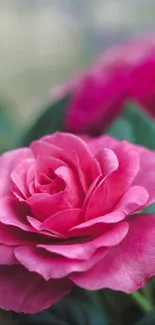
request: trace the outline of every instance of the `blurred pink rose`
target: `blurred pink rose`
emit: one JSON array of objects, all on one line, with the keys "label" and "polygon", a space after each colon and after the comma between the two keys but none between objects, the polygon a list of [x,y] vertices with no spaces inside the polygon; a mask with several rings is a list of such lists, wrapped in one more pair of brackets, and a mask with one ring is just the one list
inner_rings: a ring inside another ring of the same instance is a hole
[{"label": "blurred pink rose", "polygon": [[155,116],[155,35],[153,35],[131,40],[125,44],[108,49],[95,63],[89,70],[76,77],[63,86],[58,87],[52,91],[53,97],[55,99],[62,97],[67,93],[72,93],[72,98],[68,108],[65,123],[65,129],[75,133],[86,132],[92,134],[98,134],[111,122],[112,122],[121,110],[125,101],[130,99],[136,101],[146,110],[152,115]]},{"label": "blurred pink rose", "polygon": [[155,153],[145,148],[136,146],[126,142],[119,142],[112,138],[104,136],[93,140],[85,138],[85,140],[73,135],[65,133],[57,133],[43,138],[32,143],[29,148],[22,148],[5,153],[0,158],[0,301],[0,308],[12,310],[19,312],[34,313],[46,308],[69,292],[75,284],[87,289],[96,290],[106,287],[127,292],[132,292],[144,285],[148,278],[155,274],[155,216],[151,214],[134,213],[155,201]]}]

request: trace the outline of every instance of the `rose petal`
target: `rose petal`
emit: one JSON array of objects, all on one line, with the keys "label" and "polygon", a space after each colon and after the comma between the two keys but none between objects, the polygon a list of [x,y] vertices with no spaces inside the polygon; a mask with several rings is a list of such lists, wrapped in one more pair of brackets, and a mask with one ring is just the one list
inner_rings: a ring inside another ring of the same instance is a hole
[{"label": "rose petal", "polygon": [[48,156],[39,156],[36,161],[36,167],[37,173],[41,174],[45,174],[45,175],[47,174],[49,169],[52,169],[54,171],[58,168],[63,166],[67,166],[64,161],[60,160],[60,159]]},{"label": "rose petal", "polygon": [[102,171],[102,179],[100,176],[100,183],[99,180],[97,185],[94,181],[94,186],[94,190],[91,185],[91,192],[90,190],[88,191],[84,202],[82,211],[85,215],[86,220],[89,220],[100,216],[103,215],[104,209],[104,205],[106,204],[107,190],[105,184],[105,180],[107,176],[118,168],[118,161],[116,156],[112,150],[108,149],[103,149],[98,152],[96,157],[100,164],[100,167]]},{"label": "rose petal", "polygon": [[123,241],[117,246],[111,249],[108,254],[104,257],[102,261],[98,263],[90,270],[84,273],[78,274],[74,274],[71,278],[74,283],[86,289],[91,290],[97,290],[103,288],[108,288],[116,290],[120,290],[129,293],[133,292],[137,290],[145,285],[149,278],[155,275],[155,215],[147,214],[137,214],[129,218],[129,223],[130,227],[127,235]]},{"label": "rose petal", "polygon": [[16,246],[24,243],[25,244],[37,243],[38,241],[38,237],[36,238],[33,234],[25,232],[22,230],[16,227],[11,226],[0,223],[0,244],[3,244]]},{"label": "rose petal", "polygon": [[6,195],[10,195],[12,192],[12,190],[10,184],[10,175],[12,171],[19,163],[28,158],[33,158],[33,154],[30,149],[26,148],[20,148],[22,149],[18,149],[10,151],[0,156],[0,197],[2,197]]},{"label": "rose petal", "polygon": [[[72,134],[66,133],[57,132],[50,136],[46,136],[42,138],[42,140],[47,142],[60,148],[63,148],[64,151],[69,151],[67,150],[75,151],[77,154],[81,163],[82,168],[83,170],[87,170],[88,168],[88,161],[92,163],[92,156],[87,145],[86,144],[81,138],[76,136]],[[84,157],[86,158],[88,159],[84,159]]]},{"label": "rose petal", "polygon": [[38,312],[51,306],[54,302],[58,301],[61,297],[70,292],[72,288],[72,284],[69,280],[65,279],[54,280],[46,281],[38,275],[34,273],[28,271],[21,266],[16,266],[4,267],[0,266],[0,308],[7,310],[12,310],[17,312],[21,312],[33,314]]},{"label": "rose petal", "polygon": [[50,240],[53,238],[56,239],[62,237],[64,238],[66,236],[61,236],[58,232],[57,235],[55,231],[55,233],[47,230],[48,231],[44,230],[41,230],[41,227],[42,223],[38,220],[32,217],[28,216],[27,215],[27,219],[30,224],[34,229],[35,231],[36,229],[36,234],[38,231],[40,235],[42,235],[45,240],[49,238],[47,237],[51,237]]},{"label": "rose petal", "polygon": [[74,135],[65,133],[61,133],[57,132],[52,136],[44,136],[40,141],[35,141],[31,144],[31,148],[35,156],[41,155],[45,155],[54,156],[54,157],[62,160],[66,163],[76,172],[78,172],[79,177],[84,191],[86,191],[89,184],[98,176],[100,172],[99,167],[97,163],[93,158],[89,149],[84,141],[78,137]]},{"label": "rose petal", "polygon": [[108,176],[105,181],[106,191],[107,189],[107,194],[106,201],[104,207],[104,214],[109,213],[114,207],[125,191],[130,187],[134,180],[138,172],[140,167],[139,164],[139,155],[138,151],[134,150],[133,149],[129,150],[124,143],[120,143],[113,149],[117,156],[119,163],[119,168]]},{"label": "rose petal", "polygon": [[84,139],[94,156],[98,153],[97,152],[104,148],[112,149],[120,142],[114,138],[110,136],[105,135],[103,136],[102,134],[102,136],[94,138],[90,137],[84,137]]},{"label": "rose petal", "polygon": [[79,178],[81,182],[82,187],[85,192],[87,191],[87,181],[85,175],[81,169],[79,159],[75,151],[73,156],[73,151],[66,152],[62,149],[40,140],[41,141],[34,141],[31,145],[31,147],[33,151],[36,156],[45,155],[54,156],[59,159],[61,159],[72,168],[78,172]]},{"label": "rose petal", "polygon": [[24,161],[19,164],[18,165],[12,172],[11,174],[11,178],[14,184],[13,191],[13,192],[16,196],[16,191],[18,191],[18,196],[20,200],[26,199],[30,195],[29,190],[27,184],[26,178],[27,176],[27,172],[30,166],[34,163],[34,159],[25,159]]},{"label": "rose petal", "polygon": [[145,148],[139,147],[138,146],[138,150],[140,154],[140,168],[136,178],[135,179],[133,183],[135,185],[139,185],[144,187],[147,191],[149,195],[149,199],[147,205],[152,204],[154,201],[155,203],[155,183],[154,179],[155,165],[155,152]]},{"label": "rose petal", "polygon": [[68,199],[70,202],[71,206],[76,207],[77,207],[81,206],[83,198],[82,187],[81,189],[80,184],[76,174],[68,167],[67,166],[64,166],[60,167],[55,170],[55,174],[61,178],[62,178],[66,185],[66,189],[68,193]]},{"label": "rose petal", "polygon": [[[83,193],[81,189],[75,174],[70,169],[69,167],[64,166],[57,169],[56,169],[55,173],[58,177],[62,177],[60,179],[61,181],[61,179],[66,183],[65,188],[59,190],[61,191],[52,195],[48,193],[37,193],[31,196],[27,201],[28,205],[29,205],[34,216],[41,221],[44,221],[45,219],[53,214],[57,213],[59,211],[65,210],[71,208],[76,208],[82,205]],[[55,181],[57,185],[57,180],[55,180]]]},{"label": "rose petal", "polygon": [[42,223],[38,220],[30,216],[26,216],[26,218],[32,227],[38,231],[40,231],[41,225]]},{"label": "rose petal", "polygon": [[114,246],[118,244],[126,235],[128,230],[128,225],[126,222],[122,222],[110,228],[103,234],[94,239],[87,238],[89,239],[84,241],[80,239],[78,243],[73,241],[69,241],[64,243],[47,245],[41,244],[36,246],[42,248],[51,253],[55,253],[63,256],[68,258],[75,259],[86,260],[90,258],[98,249],[105,247]]},{"label": "rose petal", "polygon": [[80,209],[68,209],[70,210],[66,210],[59,212],[58,212],[47,219],[43,222],[40,228],[42,230],[47,230],[55,233],[55,232],[60,234],[64,236],[67,236],[69,228],[70,229],[80,223]]},{"label": "rose petal", "polygon": [[120,201],[116,207],[116,210],[120,210],[122,212],[126,215],[130,214],[131,213],[144,208],[147,204],[149,197],[148,193],[143,187],[139,186],[132,186],[125,192]]},{"label": "rose petal", "polygon": [[[44,192],[49,192],[50,194],[50,188],[52,191],[53,184],[56,179],[55,180],[51,179],[52,174],[55,175],[55,170],[58,169],[58,168],[66,165],[62,160],[57,159],[47,156],[39,157],[41,156],[39,156],[36,161],[35,168],[35,183],[36,193],[38,190]],[[57,182],[55,183],[58,183],[58,179]]]},{"label": "rose petal", "polygon": [[104,68],[104,73],[102,73],[102,65],[97,70],[96,67],[83,76],[81,83],[72,99],[68,109],[67,114],[65,121],[65,129],[75,133],[81,133],[86,130],[88,134],[98,134],[104,129],[102,128],[106,126],[117,116],[120,111],[122,107],[122,103],[125,96],[126,85],[124,82],[124,77],[121,73],[121,71],[113,72],[107,71]]},{"label": "rose petal", "polygon": [[26,204],[23,202],[19,202],[14,199],[15,198],[10,197],[6,197],[2,199],[0,199],[0,222],[6,225],[15,226],[23,230],[28,231],[32,231],[32,227],[29,226],[27,222],[26,217],[28,210]]},{"label": "rose petal", "polygon": [[18,262],[15,257],[14,254],[14,247],[4,245],[0,244],[0,265],[9,265],[18,264]]},{"label": "rose petal", "polygon": [[[117,157],[115,153],[110,149],[104,148],[105,149],[99,149],[95,157],[99,163],[102,173],[103,177],[104,177],[110,174],[114,171],[118,169],[119,165],[119,162]],[[101,148],[104,146],[102,144],[102,146]]]},{"label": "rose petal", "polygon": [[91,259],[87,259],[86,261],[70,259],[60,256],[55,256],[40,248],[26,247],[22,246],[15,249],[15,255],[18,261],[27,269],[31,272],[35,272],[41,275],[45,280],[54,279],[59,279],[63,278],[76,271],[81,272],[89,269],[100,260],[101,260],[108,250],[106,248],[102,248],[91,257]]},{"label": "rose petal", "polygon": [[67,198],[67,194],[69,194],[64,191],[51,195],[47,193],[37,193],[30,197],[27,201],[28,204],[31,209],[32,212],[35,217],[42,222],[52,215],[53,215],[59,211],[61,211],[74,208],[71,204],[71,203],[68,196]]},{"label": "rose petal", "polygon": [[104,207],[104,206],[106,203],[106,194],[105,179],[102,179],[102,180],[94,190],[94,191],[90,197],[89,200],[87,200],[83,208],[86,210],[85,213],[85,218],[86,220],[90,220],[101,216],[103,215]]},{"label": "rose petal", "polygon": [[95,218],[82,223],[69,230],[69,234],[71,237],[84,236],[88,236],[88,235],[92,236],[93,233],[94,237],[96,235],[104,231],[105,231],[111,227],[110,224],[114,224],[119,222],[123,220],[126,217],[125,214],[118,210],[116,210],[108,214],[104,215],[100,217]]},{"label": "rose petal", "polygon": [[26,180],[27,187],[28,189],[30,194],[33,195],[35,192],[36,191],[34,181],[35,183],[36,167],[36,162],[34,159],[34,161],[31,165],[27,171]]}]

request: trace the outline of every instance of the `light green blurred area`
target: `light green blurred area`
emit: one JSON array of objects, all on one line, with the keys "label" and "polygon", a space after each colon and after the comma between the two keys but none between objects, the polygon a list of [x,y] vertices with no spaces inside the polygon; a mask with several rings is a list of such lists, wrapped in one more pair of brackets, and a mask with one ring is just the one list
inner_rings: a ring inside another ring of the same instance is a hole
[{"label": "light green blurred area", "polygon": [[89,64],[95,55],[108,46],[120,41],[133,34],[153,30],[155,26],[155,1],[131,0],[51,0],[0,0],[0,99],[5,101],[17,126],[21,127],[26,125],[32,119],[34,119],[39,110],[50,97],[50,91],[52,87],[58,84],[75,73],[79,69],[81,69]]}]

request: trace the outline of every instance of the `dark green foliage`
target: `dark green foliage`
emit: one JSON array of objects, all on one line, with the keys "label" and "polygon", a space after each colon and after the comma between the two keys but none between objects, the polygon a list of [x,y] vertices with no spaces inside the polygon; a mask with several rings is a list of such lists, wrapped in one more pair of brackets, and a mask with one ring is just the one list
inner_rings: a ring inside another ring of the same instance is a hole
[{"label": "dark green foliage", "polygon": [[123,112],[119,118],[110,126],[107,133],[119,139],[120,140],[127,140],[131,142],[145,146],[151,149],[155,149],[155,121],[154,121],[150,118],[139,108],[133,104],[129,103],[130,104],[127,104]]},{"label": "dark green foliage", "polygon": [[16,144],[19,146],[28,146],[32,141],[37,139],[44,135],[53,133],[57,131],[62,131],[63,129],[63,125],[65,112],[68,105],[70,96],[67,96],[62,99],[53,103],[49,104],[46,109],[43,110],[40,115],[35,121],[33,125],[32,125],[26,130],[25,134],[20,137],[19,143]]}]

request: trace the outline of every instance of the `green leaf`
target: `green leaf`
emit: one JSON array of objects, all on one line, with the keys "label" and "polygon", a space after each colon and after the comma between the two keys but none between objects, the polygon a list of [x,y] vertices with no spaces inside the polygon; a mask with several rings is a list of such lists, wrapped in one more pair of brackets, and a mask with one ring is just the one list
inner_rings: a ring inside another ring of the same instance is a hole
[{"label": "green leaf", "polygon": [[125,139],[131,142],[134,142],[134,139],[133,128],[130,122],[125,117],[121,117],[115,121],[112,125],[108,131],[108,135],[109,134],[114,137],[118,138],[119,140],[123,140]]},{"label": "green leaf", "polygon": [[153,203],[153,204],[143,209],[142,211],[145,213],[155,214],[155,203]]},{"label": "green leaf", "polygon": [[151,313],[138,322],[133,324],[134,325],[154,325],[155,323],[155,313]]},{"label": "green leaf", "polygon": [[47,134],[53,133],[59,130],[60,132],[63,128],[64,114],[69,102],[70,96],[68,95],[62,99],[53,103],[48,105],[46,109],[43,110],[43,111],[34,123],[34,124],[29,127],[26,131],[25,134],[20,136],[20,140],[18,141],[17,146],[28,146],[32,141],[37,139]]},{"label": "green leaf", "polygon": [[145,146],[151,149],[155,149],[155,122],[144,113],[140,108],[133,104],[129,103],[128,103],[120,117],[111,125],[107,132],[110,135],[120,140],[127,140],[133,143],[134,143]]},{"label": "green leaf", "polygon": [[9,105],[4,102],[0,102],[0,153],[2,153],[5,151],[12,149],[12,148],[14,145],[15,138],[16,134],[17,126],[16,128],[15,123],[12,116],[10,115],[8,111]]},{"label": "green leaf", "polygon": [[142,318],[144,314],[140,307],[134,303],[136,302],[132,300],[134,299],[131,299],[131,296],[125,293],[120,291],[116,291],[108,289],[103,289],[105,290],[100,290],[100,298],[104,305],[104,308],[106,312],[108,319],[110,319],[110,324],[129,325],[130,325]]}]

